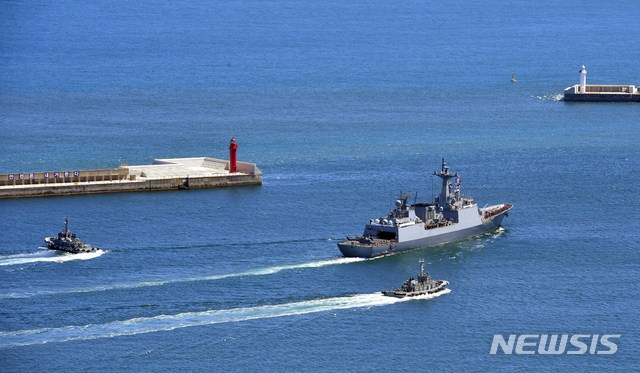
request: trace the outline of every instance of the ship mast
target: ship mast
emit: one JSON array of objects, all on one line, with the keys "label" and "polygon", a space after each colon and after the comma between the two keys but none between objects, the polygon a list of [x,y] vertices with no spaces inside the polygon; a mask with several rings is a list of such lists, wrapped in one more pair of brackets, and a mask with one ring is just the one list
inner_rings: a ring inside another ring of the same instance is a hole
[{"label": "ship mast", "polygon": [[450,192],[449,184],[451,185],[449,181],[451,178],[458,177],[458,173],[452,173],[449,168],[446,164],[444,158],[442,158],[442,168],[440,172],[434,171],[434,175],[440,177],[442,180],[442,186],[440,194],[437,200],[437,205],[445,210],[451,210],[450,206],[456,202],[456,198]]}]

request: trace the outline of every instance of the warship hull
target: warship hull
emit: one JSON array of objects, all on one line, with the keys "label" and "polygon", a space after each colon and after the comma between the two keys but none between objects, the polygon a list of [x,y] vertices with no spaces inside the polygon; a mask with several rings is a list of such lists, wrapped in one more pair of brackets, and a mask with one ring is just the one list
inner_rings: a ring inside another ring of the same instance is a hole
[{"label": "warship hull", "polygon": [[453,242],[460,241],[478,235],[492,231],[500,227],[507,211],[495,216],[491,219],[469,227],[459,227],[459,223],[444,227],[434,229],[423,234],[423,236],[399,242],[391,240],[380,240],[371,245],[364,245],[356,241],[350,240],[338,243],[339,250],[346,257],[353,257],[370,258],[433,246]]},{"label": "warship hull", "polygon": [[491,231],[499,227],[513,205],[506,203],[479,208],[474,199],[461,193],[460,187],[462,180],[457,173],[453,173],[442,158],[442,167],[440,172],[434,171],[434,175],[442,180],[441,193],[430,203],[420,203],[408,204],[409,195],[401,192],[395,208],[386,215],[379,218],[370,219],[362,235],[354,237],[347,236],[346,240],[338,243],[339,250],[346,257],[372,258],[461,240]]}]

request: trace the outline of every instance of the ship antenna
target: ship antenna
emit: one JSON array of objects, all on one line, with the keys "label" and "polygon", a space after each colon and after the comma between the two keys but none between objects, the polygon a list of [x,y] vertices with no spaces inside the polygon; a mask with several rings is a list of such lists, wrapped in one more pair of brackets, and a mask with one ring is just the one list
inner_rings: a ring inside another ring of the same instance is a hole
[{"label": "ship antenna", "polygon": [[419,276],[422,277],[424,276],[424,264],[425,262],[423,258],[420,258],[419,262],[420,264],[420,271]]},{"label": "ship antenna", "polygon": [[68,217],[65,217],[65,236],[68,236]]}]

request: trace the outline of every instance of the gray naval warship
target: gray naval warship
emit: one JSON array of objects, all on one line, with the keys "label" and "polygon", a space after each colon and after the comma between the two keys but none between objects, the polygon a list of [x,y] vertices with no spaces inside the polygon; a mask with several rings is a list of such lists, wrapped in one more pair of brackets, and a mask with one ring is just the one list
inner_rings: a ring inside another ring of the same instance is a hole
[{"label": "gray naval warship", "polygon": [[76,234],[71,233],[68,228],[68,219],[65,217],[65,226],[63,231],[59,232],[57,236],[53,237],[47,237],[44,239],[47,244],[49,249],[67,252],[71,254],[97,252],[99,249],[84,243],[76,237]]},{"label": "gray naval warship", "polygon": [[345,257],[354,257],[371,258],[434,245],[461,240],[466,238],[493,230],[499,227],[511,208],[511,204],[506,203],[479,208],[473,198],[463,196],[460,191],[461,180],[457,173],[453,173],[442,158],[442,167],[440,172],[433,173],[442,180],[442,186],[440,194],[434,199],[433,203],[416,203],[412,205],[407,204],[408,195],[401,193],[395,208],[385,216],[369,220],[365,227],[363,235],[353,237],[347,236],[346,240],[338,243],[338,247]]},{"label": "gray naval warship", "polygon": [[386,291],[382,291],[382,294],[386,296],[390,296],[399,298],[410,297],[429,294],[434,294],[443,291],[449,282],[445,280],[433,280],[429,274],[430,273],[424,271],[424,259],[419,259],[420,269],[417,279],[410,278],[404,282],[401,288]]}]

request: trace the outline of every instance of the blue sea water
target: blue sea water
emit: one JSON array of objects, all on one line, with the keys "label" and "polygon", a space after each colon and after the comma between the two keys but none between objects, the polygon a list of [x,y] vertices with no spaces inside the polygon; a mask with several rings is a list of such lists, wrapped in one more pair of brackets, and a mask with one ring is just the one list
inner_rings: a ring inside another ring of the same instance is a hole
[{"label": "blue sea water", "polygon": [[[0,366],[2,371],[532,371],[636,371],[640,365],[639,284],[640,105],[632,103],[579,104],[560,101],[562,89],[577,82],[580,65],[586,64],[591,83],[640,84],[640,38],[637,31],[640,3],[625,1],[506,2],[362,1],[273,1],[160,2],[4,1],[0,8],[0,173],[116,167],[121,164],[148,164],[155,158],[199,156],[226,157],[229,138],[236,136],[241,160],[257,163],[265,174],[262,187],[102,195],[0,201]],[[430,175],[444,158],[463,178],[463,191],[482,205],[509,202],[516,206],[499,231],[465,241],[373,260],[343,259],[335,244],[341,237],[360,233],[367,219],[386,213],[400,190],[416,193],[419,200],[430,200],[434,181]],[[615,355],[490,355],[493,334],[621,334]],[[377,295],[414,275],[421,257],[434,277],[450,280],[451,292],[433,299],[394,301]],[[60,255],[43,250],[43,237],[58,232],[66,215],[81,239],[105,249],[105,254]]]}]

